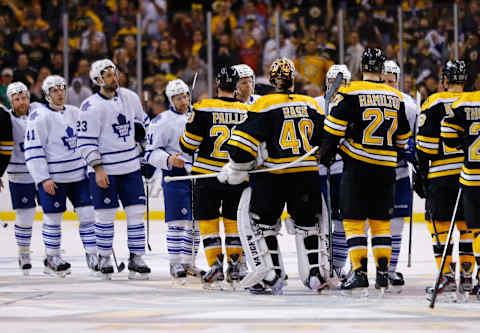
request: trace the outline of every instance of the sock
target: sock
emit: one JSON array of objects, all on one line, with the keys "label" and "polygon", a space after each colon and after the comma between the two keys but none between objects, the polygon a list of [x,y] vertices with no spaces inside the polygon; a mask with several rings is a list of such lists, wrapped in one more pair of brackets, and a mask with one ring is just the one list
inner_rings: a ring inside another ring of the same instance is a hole
[{"label": "sock", "polygon": [[456,226],[460,233],[459,246],[459,262],[461,271],[462,273],[466,267],[468,269],[464,273],[472,274],[475,264],[475,259],[473,251],[473,235],[472,231],[468,229],[465,221],[457,221]]},{"label": "sock", "polygon": [[376,267],[379,267],[379,261],[382,257],[387,259],[387,267],[388,267],[390,260],[392,252],[392,240],[390,232],[390,220],[376,220],[370,219],[369,224],[371,233],[371,237],[372,251],[375,259]]},{"label": "sock", "polygon": [[129,252],[138,255],[143,255],[145,252],[145,230],[144,223],[143,219],[145,214],[145,205],[133,205],[125,207],[125,211],[127,220],[127,226],[128,244]]},{"label": "sock", "polygon": [[48,255],[60,255],[61,233],[61,220],[64,213],[47,213],[49,214],[44,214],[44,218],[42,230],[42,234],[47,256]]},{"label": "sock", "polygon": [[[426,224],[432,236],[433,248],[435,259],[437,264],[437,268],[440,269],[441,262],[444,249],[449,229],[450,223],[449,221],[436,221],[434,222],[430,221]],[[453,244],[449,243],[447,249],[447,253],[444,267],[442,273],[443,274],[451,273],[450,265],[452,261]],[[438,240],[437,242],[437,237],[435,234],[435,229],[438,236]],[[437,245],[439,240],[440,245]]]},{"label": "sock", "polygon": [[222,244],[221,239],[219,233],[219,218],[209,220],[199,220],[199,227],[202,238],[204,248],[207,261],[210,267],[215,263],[217,255],[222,254]]},{"label": "sock", "polygon": [[240,239],[238,232],[238,226],[236,220],[230,220],[223,217],[223,221],[225,232],[225,241],[226,247],[227,261],[230,262],[230,256],[237,253],[240,259],[242,255],[242,247]]},{"label": "sock", "polygon": [[110,256],[112,252],[112,247],[114,232],[114,221],[115,217],[116,209],[100,209],[95,211],[95,219],[96,221],[94,225],[96,238],[97,249],[99,254],[103,256]]},{"label": "sock", "polygon": [[345,265],[348,254],[348,247],[345,232],[343,226],[343,222],[339,220],[333,220],[334,227],[333,238],[333,264],[336,269],[342,269]]},{"label": "sock", "polygon": [[398,261],[400,255],[402,239],[403,230],[405,222],[403,217],[396,217],[391,220],[390,231],[391,229],[392,247],[392,251],[389,268],[389,272],[395,272],[397,267]]},{"label": "sock", "polygon": [[32,233],[32,227],[34,220],[35,212],[35,208],[29,208],[27,209],[17,209],[16,211],[15,230],[15,234],[16,242],[19,248],[24,248],[25,251],[28,251],[29,246],[30,248]]},{"label": "sock", "polygon": [[367,259],[367,237],[365,233],[365,221],[360,220],[356,220],[344,219],[343,223],[347,241],[348,248],[353,270],[356,270],[362,268],[362,259]]},{"label": "sock", "polygon": [[167,227],[168,227],[166,240],[167,244],[167,250],[170,264],[177,263],[181,263],[182,241],[184,231],[184,227],[178,225],[172,221],[167,223]]}]

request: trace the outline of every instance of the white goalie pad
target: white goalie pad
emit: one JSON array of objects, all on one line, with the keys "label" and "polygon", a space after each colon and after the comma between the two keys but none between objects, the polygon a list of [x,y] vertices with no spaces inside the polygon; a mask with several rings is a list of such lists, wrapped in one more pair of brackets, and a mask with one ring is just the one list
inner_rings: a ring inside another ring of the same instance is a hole
[{"label": "white goalie pad", "polygon": [[280,267],[275,267],[272,260],[271,254],[275,252],[269,250],[264,237],[271,236],[277,236],[280,224],[267,231],[263,231],[255,225],[253,223],[249,209],[250,205],[251,192],[251,188],[246,188],[243,192],[239,203],[237,216],[239,233],[245,255],[249,269],[249,272],[245,278],[240,281],[240,288],[247,288],[263,281],[264,279],[271,280],[271,276],[275,276],[275,268],[280,268],[282,271],[282,278],[284,275],[283,261],[279,249],[277,254],[279,259]]}]

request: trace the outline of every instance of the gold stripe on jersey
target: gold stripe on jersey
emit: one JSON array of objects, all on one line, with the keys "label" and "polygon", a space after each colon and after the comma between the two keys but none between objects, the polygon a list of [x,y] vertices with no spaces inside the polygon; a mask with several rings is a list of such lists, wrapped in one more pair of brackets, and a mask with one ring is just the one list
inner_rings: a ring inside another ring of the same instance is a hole
[{"label": "gold stripe on jersey", "polygon": [[244,132],[237,129],[233,131],[232,135],[237,135],[249,141],[256,146],[260,145],[260,142],[256,139],[247,133]]},{"label": "gold stripe on jersey", "polygon": [[[291,167],[279,170],[269,172],[275,174],[280,174],[298,172],[308,172],[313,171],[318,172],[318,165],[315,157],[309,156],[304,160],[298,163]],[[276,158],[268,157],[263,163],[263,167],[271,168],[283,166],[296,160],[300,157],[296,156],[292,157]]]},{"label": "gold stripe on jersey", "polygon": [[233,146],[235,146],[250,153],[254,157],[256,158],[260,142],[249,134],[239,130],[235,129],[232,133],[231,137],[227,143]]},{"label": "gold stripe on jersey", "polygon": [[187,148],[193,151],[197,150],[198,146],[199,145],[193,145],[188,143],[184,137],[183,135],[180,139],[180,143]]},{"label": "gold stripe on jersey", "polygon": [[480,94],[477,90],[473,92],[464,92],[460,98],[452,104],[452,108],[456,108],[464,106],[468,106],[479,107],[480,105]]},{"label": "gold stripe on jersey", "polygon": [[201,157],[197,157],[196,162],[208,164],[214,166],[223,167],[226,163],[227,162],[222,162],[208,159]]},{"label": "gold stripe on jersey", "polygon": [[447,176],[455,175],[460,174],[463,164],[464,159],[462,155],[461,157],[456,157],[433,161],[431,163],[428,176],[429,179]]},{"label": "gold stripe on jersey", "polygon": [[203,139],[203,137],[198,135],[196,135],[185,130],[184,133],[185,136],[192,140],[197,141],[200,143]]},{"label": "gold stripe on jersey", "polygon": [[410,130],[408,133],[399,135],[396,135],[396,147],[403,149],[405,149],[411,134]]},{"label": "gold stripe on jersey", "polygon": [[324,124],[324,130],[336,136],[344,137],[348,123],[347,121],[344,121],[334,117],[331,114],[325,119]]},{"label": "gold stripe on jersey", "polygon": [[340,149],[348,155],[353,158],[370,164],[393,167],[397,167],[397,152],[388,150],[371,149],[365,148],[361,145],[356,143],[351,139],[347,139],[341,144]]},{"label": "gold stripe on jersey", "polygon": [[[403,101],[403,97],[400,91],[385,84],[366,81],[353,81],[345,87],[340,88],[339,92],[344,94],[355,95],[365,94],[366,95],[373,95],[370,97],[372,101],[365,101],[370,106],[377,106],[394,107],[394,105],[389,104],[394,103],[396,102],[389,99],[382,100],[384,99],[382,98],[377,101],[372,99],[375,99],[376,95],[385,95],[394,96],[398,97],[400,101]],[[395,107],[395,109],[399,109]],[[380,105],[377,104],[380,103]]]},{"label": "gold stripe on jersey", "polygon": [[467,186],[480,186],[480,169],[469,169],[463,165],[460,177],[460,183]]},{"label": "gold stripe on jersey", "polygon": [[219,99],[203,99],[202,101],[198,102],[193,105],[193,109],[196,111],[215,112],[228,112],[247,113],[249,105],[239,102],[226,101]]},{"label": "gold stripe on jersey", "polygon": [[317,110],[320,114],[325,115],[324,110],[322,109],[314,98],[308,96],[295,94],[283,94],[270,94],[260,97],[254,104],[250,106],[249,111],[260,113],[267,112],[276,109],[282,109],[287,118],[296,117],[303,117],[301,116],[309,117],[305,115],[306,109],[301,108],[307,106],[312,109]]},{"label": "gold stripe on jersey", "polygon": [[228,140],[227,144],[237,147],[245,151],[246,151],[256,158],[257,154],[258,153],[251,148],[243,143],[239,141],[235,140],[236,139],[232,136],[233,137]]},{"label": "gold stripe on jersey", "polygon": [[226,160],[225,162],[217,161],[213,160],[202,157],[197,157],[194,162],[193,166],[192,167],[192,172],[201,173],[208,173],[219,172],[223,166],[228,162]]},{"label": "gold stripe on jersey", "polygon": [[438,138],[430,137],[419,135],[417,135],[416,140],[416,148],[427,154],[434,155],[438,155],[439,151],[439,145],[440,139]]},{"label": "gold stripe on jersey", "polygon": [[180,139],[181,144],[182,144],[187,148],[193,151],[197,150],[203,139],[203,137],[194,134],[189,132],[185,129],[184,132],[181,138]]},{"label": "gold stripe on jersey", "polygon": [[461,96],[465,94],[464,92],[450,92],[446,91],[448,92],[443,92],[435,93],[429,96],[422,106],[422,111],[426,110],[435,106],[441,103],[444,104],[449,104],[453,103],[458,100]]}]

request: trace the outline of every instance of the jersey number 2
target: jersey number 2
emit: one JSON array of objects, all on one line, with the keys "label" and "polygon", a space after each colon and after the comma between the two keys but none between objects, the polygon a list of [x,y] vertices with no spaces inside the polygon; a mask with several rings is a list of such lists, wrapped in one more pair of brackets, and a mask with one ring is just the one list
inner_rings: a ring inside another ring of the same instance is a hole
[{"label": "jersey number 2", "polygon": [[211,152],[211,156],[220,159],[228,159],[229,157],[228,152],[226,151],[221,150],[222,145],[229,139],[230,135],[230,131],[228,127],[224,125],[216,125],[210,128],[210,136],[213,137],[217,137],[217,138],[214,143],[214,149],[212,153]]},{"label": "jersey number 2", "polygon": [[470,126],[469,130],[469,134],[472,135],[476,135],[478,136],[470,146],[468,149],[468,157],[470,162],[479,162],[480,160],[480,136],[477,135],[480,133],[480,124],[479,122],[475,122]]}]

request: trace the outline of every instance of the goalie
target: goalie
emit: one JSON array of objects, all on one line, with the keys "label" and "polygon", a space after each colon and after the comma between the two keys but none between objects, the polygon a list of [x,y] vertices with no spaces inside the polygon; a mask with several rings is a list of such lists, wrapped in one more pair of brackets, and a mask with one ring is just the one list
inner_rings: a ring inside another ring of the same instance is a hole
[{"label": "goalie", "polygon": [[236,127],[228,143],[230,162],[222,168],[218,176],[219,181],[230,184],[238,184],[248,177],[248,171],[258,166],[257,159],[263,152],[259,147],[261,142],[265,142],[269,157],[262,158],[264,167],[285,167],[280,170],[250,175],[250,188],[244,191],[239,207],[238,222],[240,236],[250,270],[249,274],[241,281],[241,287],[248,287],[266,285],[265,293],[281,294],[285,276],[282,258],[277,238],[280,227],[280,219],[285,203],[295,223],[296,242],[300,277],[305,286],[317,292],[326,286],[325,275],[328,265],[322,265],[321,245],[325,238],[321,223],[321,192],[319,182],[318,166],[313,155],[295,165],[288,164],[320,144],[324,116],[323,112],[313,98],[293,93],[295,68],[289,59],[282,58],[274,61],[270,69],[270,81],[278,92],[260,97],[251,108],[247,120]]}]

